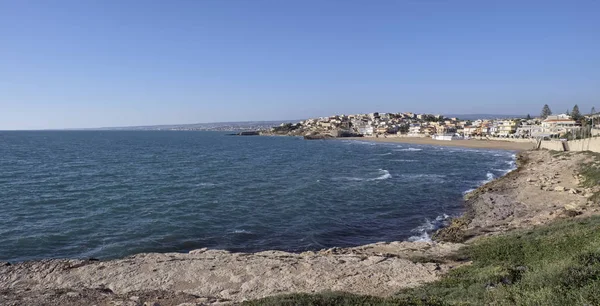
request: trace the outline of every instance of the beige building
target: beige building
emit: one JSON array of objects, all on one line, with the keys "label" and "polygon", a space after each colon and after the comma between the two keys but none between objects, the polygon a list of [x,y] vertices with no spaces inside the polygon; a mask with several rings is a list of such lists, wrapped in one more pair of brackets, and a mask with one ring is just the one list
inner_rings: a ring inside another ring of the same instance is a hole
[{"label": "beige building", "polygon": [[506,136],[511,135],[515,133],[519,124],[517,120],[503,120],[498,122],[497,130],[497,134],[502,136]]},{"label": "beige building", "polygon": [[572,132],[581,128],[582,127],[578,126],[576,121],[570,118],[570,116],[562,114],[564,115],[548,116],[542,123],[542,129],[544,133],[553,134],[563,134],[568,132]]}]

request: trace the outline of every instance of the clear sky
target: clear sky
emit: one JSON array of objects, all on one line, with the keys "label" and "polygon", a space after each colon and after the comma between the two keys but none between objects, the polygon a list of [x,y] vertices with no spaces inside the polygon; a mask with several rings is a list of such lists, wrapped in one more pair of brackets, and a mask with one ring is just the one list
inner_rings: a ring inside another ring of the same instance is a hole
[{"label": "clear sky", "polygon": [[594,105],[600,110],[600,0],[522,1],[399,0],[395,1],[301,0],[175,0],[171,1],[93,0],[0,0],[0,129],[33,129],[120,126],[232,121],[294,119],[343,113],[411,111],[415,112],[454,113],[538,114],[546,102],[555,113],[563,112],[577,103],[585,113]]}]

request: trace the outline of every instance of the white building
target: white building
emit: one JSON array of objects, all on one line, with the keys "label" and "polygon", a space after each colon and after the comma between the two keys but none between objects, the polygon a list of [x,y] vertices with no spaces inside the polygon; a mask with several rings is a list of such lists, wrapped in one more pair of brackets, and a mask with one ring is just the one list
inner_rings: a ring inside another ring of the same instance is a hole
[{"label": "white building", "polygon": [[365,125],[357,128],[358,132],[358,133],[362,134],[366,136],[372,136],[374,133],[374,127],[370,125]]},{"label": "white building", "polygon": [[554,134],[561,134],[578,130],[582,127],[578,126],[576,121],[570,118],[570,116],[563,114],[555,116],[549,116],[544,120],[542,122],[542,129],[543,133]]}]

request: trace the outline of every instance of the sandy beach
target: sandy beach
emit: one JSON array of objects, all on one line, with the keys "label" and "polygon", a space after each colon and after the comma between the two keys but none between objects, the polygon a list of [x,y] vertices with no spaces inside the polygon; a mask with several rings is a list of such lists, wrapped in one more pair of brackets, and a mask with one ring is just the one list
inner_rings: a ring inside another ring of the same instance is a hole
[{"label": "sandy beach", "polygon": [[446,141],[436,140],[429,138],[407,137],[387,137],[385,138],[381,137],[377,138],[373,137],[357,137],[355,138],[342,138],[345,139],[376,142],[397,143],[403,143],[427,145],[464,147],[467,148],[477,148],[492,149],[507,150],[524,151],[533,149],[535,143],[531,142],[516,142],[496,140],[477,140],[473,139],[469,140],[458,140]]}]

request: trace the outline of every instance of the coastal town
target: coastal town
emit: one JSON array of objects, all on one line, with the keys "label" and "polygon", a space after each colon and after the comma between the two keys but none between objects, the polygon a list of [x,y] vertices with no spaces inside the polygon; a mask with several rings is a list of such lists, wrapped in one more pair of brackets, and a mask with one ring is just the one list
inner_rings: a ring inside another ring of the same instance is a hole
[{"label": "coastal town", "polygon": [[465,120],[455,117],[449,118],[443,115],[435,114],[421,114],[409,112],[395,113],[375,113],[350,115],[338,115],[309,119],[294,123],[283,123],[278,126],[261,130],[257,134],[268,135],[280,135],[303,136],[307,139],[315,139],[339,137],[401,137],[432,138],[438,140],[452,140],[477,138],[492,139],[578,139],[590,137],[600,134],[600,114],[593,111],[586,115],[581,115],[577,106],[570,112],[554,115],[546,104],[541,115],[534,118],[529,115],[522,118],[508,118]]}]

